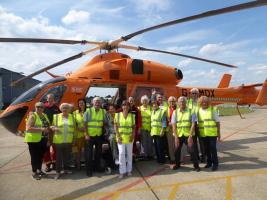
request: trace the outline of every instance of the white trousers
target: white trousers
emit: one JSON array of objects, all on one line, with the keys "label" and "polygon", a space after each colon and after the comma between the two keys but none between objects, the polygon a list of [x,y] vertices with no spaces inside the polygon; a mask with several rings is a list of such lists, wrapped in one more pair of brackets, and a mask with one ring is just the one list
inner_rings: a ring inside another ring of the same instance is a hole
[{"label": "white trousers", "polygon": [[119,156],[119,172],[120,174],[124,174],[130,172],[132,172],[132,157],[133,143],[130,143],[126,144],[118,144]]}]

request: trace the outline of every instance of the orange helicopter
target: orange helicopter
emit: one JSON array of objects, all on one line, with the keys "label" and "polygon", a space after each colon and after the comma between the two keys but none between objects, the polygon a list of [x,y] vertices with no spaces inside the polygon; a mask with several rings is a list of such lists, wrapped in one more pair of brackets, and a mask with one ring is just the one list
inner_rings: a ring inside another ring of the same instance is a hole
[{"label": "orange helicopter", "polygon": [[[21,95],[1,114],[0,119],[4,127],[14,134],[25,131],[25,120],[29,112],[33,110],[36,102],[46,100],[46,95],[50,93],[54,93],[57,103],[66,102],[72,103],[77,107],[77,100],[85,97],[91,87],[99,87],[118,88],[117,92],[113,100],[120,98],[125,98],[131,96],[138,100],[145,94],[150,95],[152,89],[156,89],[160,93],[167,97],[170,96],[189,96],[191,87],[181,87],[177,86],[183,78],[183,72],[176,68],[151,61],[130,58],[128,55],[116,52],[118,48],[140,51],[146,51],[162,53],[189,58],[228,67],[236,68],[236,66],[198,57],[172,52],[142,47],[138,47],[120,44],[138,35],[157,29],[194,20],[213,16],[267,5],[267,0],[259,0],[214,10],[164,23],[137,31],[110,42],[104,42],[51,39],[25,38],[0,38],[0,42],[48,43],[65,44],[84,44],[97,45],[95,47],[65,59],[39,70],[12,83],[12,87],[24,80],[44,72],[50,74],[53,78],[37,85]],[[230,74],[225,74],[217,88],[198,88],[201,95],[205,95],[211,98],[214,104],[233,103],[240,105],[254,104],[263,105],[267,105],[267,80],[263,83],[233,87],[229,87],[231,76]],[[58,76],[51,74],[48,70],[88,54],[97,50],[105,50],[109,53],[101,54],[96,56],[79,68],[76,72],[62,76]]]}]

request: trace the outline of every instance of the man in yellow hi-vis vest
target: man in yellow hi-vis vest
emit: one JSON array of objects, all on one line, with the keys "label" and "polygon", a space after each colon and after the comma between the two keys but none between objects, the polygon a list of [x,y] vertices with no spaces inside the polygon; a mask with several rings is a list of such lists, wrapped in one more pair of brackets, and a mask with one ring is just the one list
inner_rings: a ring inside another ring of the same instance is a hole
[{"label": "man in yellow hi-vis vest", "polygon": [[[205,158],[206,156],[204,144],[204,142],[202,138],[199,133],[198,125],[199,124],[195,123],[195,134],[193,137],[194,146],[194,150],[199,160],[203,163],[205,162],[206,158]],[[192,112],[196,114],[198,112],[199,108],[198,102],[199,96],[199,92],[198,88],[192,88],[190,91],[190,97],[187,102],[187,107],[192,110]],[[200,156],[199,153],[199,146],[200,148]]]},{"label": "man in yellow hi-vis vest", "polygon": [[86,168],[86,173],[88,177],[92,177],[93,167],[93,156],[94,148],[93,148],[95,145],[94,164],[95,166],[97,171],[103,171],[100,166],[100,161],[102,153],[102,136],[104,128],[104,122],[106,125],[106,112],[105,110],[101,108],[101,98],[96,96],[93,100],[93,107],[87,109],[85,113],[84,112],[85,131],[84,135],[85,135],[86,142],[85,146]]},{"label": "man in yellow hi-vis vest", "polygon": [[198,173],[200,170],[197,157],[194,150],[193,143],[193,138],[195,127],[195,123],[197,119],[196,115],[192,111],[192,110],[186,107],[186,103],[187,101],[186,97],[182,96],[178,98],[178,104],[179,108],[176,109],[175,112],[172,116],[173,136],[174,134],[175,140],[175,148],[176,146],[175,155],[175,161],[176,163],[172,170],[176,170],[181,167],[180,166],[181,155],[181,151],[183,144],[187,145],[188,152],[190,153],[194,166],[195,169]]},{"label": "man in yellow hi-vis vest", "polygon": [[166,114],[164,110],[160,108],[159,107],[159,103],[156,101],[152,101],[152,106],[153,110],[151,114],[151,135],[154,141],[156,155],[157,157],[157,162],[161,164],[164,164],[165,162],[165,157],[164,146],[165,148],[164,142],[164,138],[165,130],[167,125]]},{"label": "man in yellow hi-vis vest", "polygon": [[216,146],[217,140],[220,141],[220,122],[218,114],[216,110],[213,106],[210,105],[210,99],[206,96],[202,96],[199,100],[200,109],[199,109],[197,114],[198,116],[198,122],[200,133],[200,135],[202,135],[204,139],[205,150],[207,155],[207,163],[205,167],[205,168],[209,168],[212,167],[212,171],[216,171],[218,168],[218,163],[217,148]]}]

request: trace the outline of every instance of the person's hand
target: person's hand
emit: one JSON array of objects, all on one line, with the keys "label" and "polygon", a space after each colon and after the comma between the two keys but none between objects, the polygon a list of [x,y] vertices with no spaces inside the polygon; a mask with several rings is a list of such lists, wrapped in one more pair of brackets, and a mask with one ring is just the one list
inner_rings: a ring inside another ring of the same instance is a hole
[{"label": "person's hand", "polygon": [[191,134],[188,138],[188,146],[191,147],[193,146],[193,139]]},{"label": "person's hand", "polygon": [[223,141],[221,140],[221,136],[219,135],[218,135],[217,140],[219,142]]},{"label": "person's hand", "polygon": [[51,129],[54,131],[59,131],[59,128],[55,126],[51,126]]},{"label": "person's hand", "polygon": [[122,140],[120,136],[116,139],[118,139],[118,144],[122,144]]},{"label": "person's hand", "polygon": [[85,140],[89,141],[90,140],[90,136],[86,134],[85,136]]},{"label": "person's hand", "polygon": [[175,137],[175,148],[177,149],[179,146],[179,138],[177,137]]},{"label": "person's hand", "polygon": [[157,92],[155,88],[153,88],[151,92],[153,94],[151,95],[156,95],[156,91]]},{"label": "person's hand", "polygon": [[164,135],[164,130],[161,130],[160,135],[160,137],[163,137]]},{"label": "person's hand", "polygon": [[50,127],[49,129],[48,127],[44,129],[44,133],[47,133],[47,135],[50,131]]}]

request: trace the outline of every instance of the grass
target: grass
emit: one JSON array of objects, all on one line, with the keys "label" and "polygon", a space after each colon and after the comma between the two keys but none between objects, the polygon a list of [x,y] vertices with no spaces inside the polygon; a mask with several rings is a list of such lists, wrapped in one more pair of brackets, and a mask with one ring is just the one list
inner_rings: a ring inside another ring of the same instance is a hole
[{"label": "grass", "polygon": [[[239,115],[237,110],[236,107],[224,107],[220,106],[217,108],[219,111],[219,115],[222,116],[226,116]],[[248,107],[239,107],[239,109],[242,115],[243,114],[254,112],[254,110]]]}]

